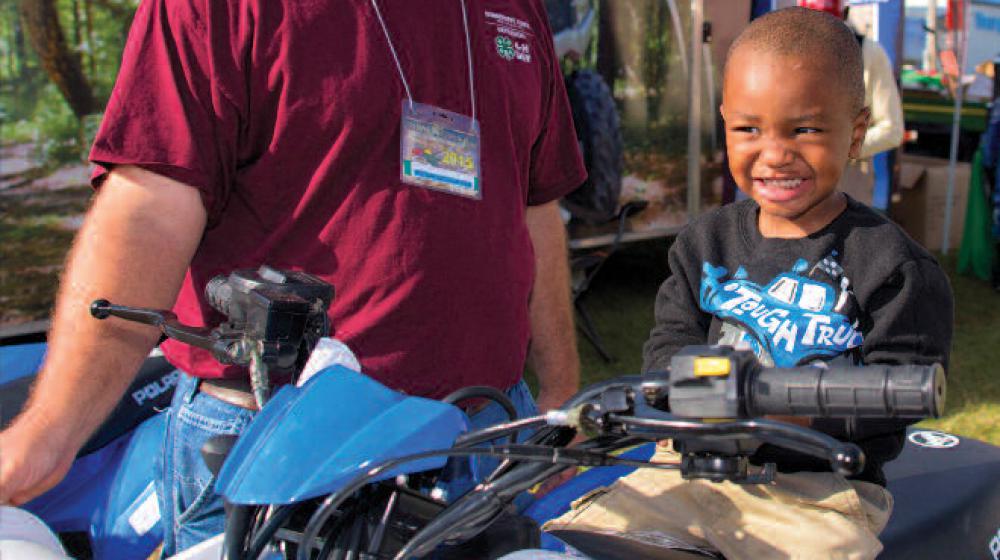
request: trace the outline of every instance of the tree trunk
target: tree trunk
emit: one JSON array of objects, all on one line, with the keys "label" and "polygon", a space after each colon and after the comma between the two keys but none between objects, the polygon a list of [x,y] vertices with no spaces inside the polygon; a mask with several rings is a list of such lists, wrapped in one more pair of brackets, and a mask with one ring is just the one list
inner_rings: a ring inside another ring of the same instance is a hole
[{"label": "tree trunk", "polygon": [[[7,79],[17,76],[17,68],[13,45],[15,41],[15,33],[14,20],[17,18],[10,18],[4,17],[4,34],[7,47],[5,51],[7,68]],[[6,10],[6,6],[3,8]]]},{"label": "tree trunk", "polygon": [[79,6],[79,0],[73,0],[71,8],[72,13],[74,44],[78,50],[82,44],[80,13]]},{"label": "tree trunk", "polygon": [[93,19],[93,8],[91,0],[84,0],[86,23],[87,42],[88,48],[87,50],[90,69],[90,79],[94,81],[97,77],[96,57],[97,51],[95,41]]},{"label": "tree trunk", "polygon": [[13,51],[16,62],[17,68],[15,75],[19,80],[23,80],[27,74],[28,62],[27,52],[22,24],[15,4],[11,4],[10,7],[11,24],[13,29]]},{"label": "tree trunk", "polygon": [[15,15],[15,51],[18,63],[18,78],[22,80],[28,76],[29,68],[33,65],[29,57],[29,52],[24,33],[24,27],[20,18]]},{"label": "tree trunk", "polygon": [[596,65],[596,69],[610,88],[614,89],[615,82],[619,74],[619,65],[617,43],[618,38],[615,34],[615,29],[612,21],[613,15],[612,11],[611,0],[601,0],[598,10],[598,47]]},{"label": "tree trunk", "polygon": [[55,0],[20,0],[19,5],[23,22],[27,30],[29,38],[49,78],[57,87],[76,116],[80,118],[96,111],[96,103],[90,86],[82,72],[79,58],[69,49],[59,22]]}]

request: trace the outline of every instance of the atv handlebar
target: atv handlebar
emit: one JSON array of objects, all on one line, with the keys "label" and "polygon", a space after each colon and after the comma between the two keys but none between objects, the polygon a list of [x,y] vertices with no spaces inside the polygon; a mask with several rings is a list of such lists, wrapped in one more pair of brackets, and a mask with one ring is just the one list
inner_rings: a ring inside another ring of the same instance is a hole
[{"label": "atv handlebar", "polygon": [[[594,436],[632,436],[648,440],[673,438],[676,447],[688,456],[747,457],[762,443],[768,443],[826,460],[834,471],[847,475],[858,474],[864,467],[864,456],[855,444],[842,442],[814,430],[764,417],[774,415],[831,418],[918,419],[941,416],[945,395],[945,375],[941,365],[876,365],[848,367],[822,364],[793,368],[762,368],[750,352],[715,346],[690,347],[681,351],[672,359],[670,370],[639,376],[620,377],[583,390],[546,421],[552,426],[567,426]],[[713,473],[692,464],[691,477],[753,482],[744,465],[737,463]],[[557,431],[543,430],[532,442],[551,445]],[[455,442],[460,445],[481,440],[478,433],[468,433]]]},{"label": "atv handlebar", "polygon": [[765,368],[750,377],[747,384],[746,406],[750,416],[777,415],[815,416],[831,418],[854,417],[883,418],[915,418],[938,417],[942,414],[945,400],[945,375],[941,364],[928,365],[874,365],[859,367],[829,367]]},{"label": "atv handlebar", "polygon": [[[849,366],[819,362],[791,368],[766,368],[761,366],[752,352],[721,346],[689,346],[672,356],[669,372],[662,372],[668,380],[648,383],[642,389],[649,404],[685,418],[751,418],[769,415],[813,416],[831,418],[919,418],[940,416],[944,403],[944,371],[940,365],[882,365]],[[653,401],[667,401],[666,407]]]},{"label": "atv handlebar", "polygon": [[[672,361],[670,371],[611,379],[587,388],[544,417],[550,428],[539,431],[530,441],[537,445],[493,447],[513,455],[532,451],[540,455],[531,461],[504,465],[484,483],[449,506],[432,522],[419,531],[395,556],[396,560],[427,554],[447,539],[464,539],[476,534],[520,491],[559,470],[561,464],[592,465],[627,464],[611,452],[635,441],[673,438],[675,447],[682,452],[680,464],[649,463],[641,466],[680,470],[682,477],[741,483],[767,483],[774,479],[776,465],[768,464],[758,473],[748,474],[748,457],[762,441],[827,460],[832,470],[846,476],[860,474],[866,458],[855,443],[843,442],[821,432],[760,416],[771,415],[834,417],[920,418],[940,415],[944,404],[944,371],[940,365],[877,365],[857,367],[813,366],[785,369],[760,367],[751,353],[718,347],[688,347]],[[506,432],[501,425],[461,436],[455,446],[471,445]],[[598,437],[571,449],[558,449],[567,440],[568,428],[580,429]],[[546,449],[552,452],[547,460],[541,457]],[[468,512],[478,513],[474,520]]]}]

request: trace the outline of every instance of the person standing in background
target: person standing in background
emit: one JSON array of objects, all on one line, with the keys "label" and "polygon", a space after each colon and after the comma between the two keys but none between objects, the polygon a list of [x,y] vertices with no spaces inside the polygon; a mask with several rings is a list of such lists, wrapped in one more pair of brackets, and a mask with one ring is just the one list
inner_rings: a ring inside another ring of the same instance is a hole
[{"label": "person standing in background", "polygon": [[[864,204],[873,205],[876,170],[874,155],[900,147],[904,133],[904,121],[899,90],[893,65],[883,47],[877,42],[852,29],[862,49],[865,91],[865,103],[871,110],[870,120],[863,144],[857,157],[849,162],[842,179],[841,190]],[[803,7],[825,12],[847,21],[849,9],[842,0],[799,0],[798,4]]]}]

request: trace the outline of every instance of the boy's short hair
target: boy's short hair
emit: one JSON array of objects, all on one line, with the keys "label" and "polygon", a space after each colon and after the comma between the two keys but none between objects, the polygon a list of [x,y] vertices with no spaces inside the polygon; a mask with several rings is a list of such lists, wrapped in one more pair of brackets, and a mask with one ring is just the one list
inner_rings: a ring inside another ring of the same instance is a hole
[{"label": "boy's short hair", "polygon": [[727,56],[726,71],[735,51],[742,48],[751,48],[758,52],[764,52],[807,59],[811,65],[819,66],[830,75],[830,84],[839,85],[850,99],[852,109],[859,111],[864,107],[865,96],[862,53],[860,44],[854,32],[842,21],[827,13],[800,7],[791,7],[768,13],[752,21],[733,42]]}]

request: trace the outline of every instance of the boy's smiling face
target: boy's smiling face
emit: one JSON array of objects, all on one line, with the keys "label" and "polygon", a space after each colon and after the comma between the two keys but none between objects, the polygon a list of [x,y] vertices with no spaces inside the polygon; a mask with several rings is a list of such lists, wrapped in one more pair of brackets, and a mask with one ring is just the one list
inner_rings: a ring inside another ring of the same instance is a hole
[{"label": "boy's smiling face", "polygon": [[775,54],[746,47],[735,50],[727,64],[721,111],[725,121],[727,148],[730,168],[738,187],[760,205],[759,229],[766,237],[803,237],[821,229],[833,220],[845,207],[845,199],[837,191],[837,185],[849,157],[857,155],[867,127],[868,111],[852,107],[850,96],[819,66],[801,56]]}]

